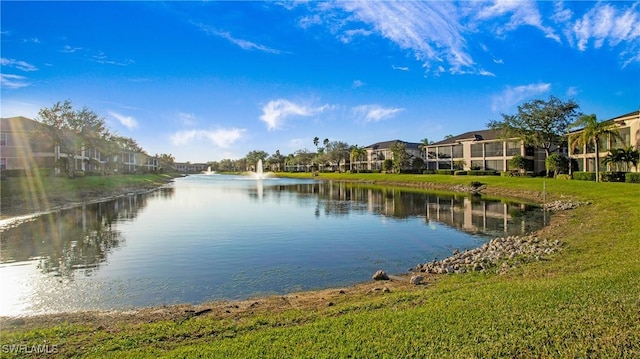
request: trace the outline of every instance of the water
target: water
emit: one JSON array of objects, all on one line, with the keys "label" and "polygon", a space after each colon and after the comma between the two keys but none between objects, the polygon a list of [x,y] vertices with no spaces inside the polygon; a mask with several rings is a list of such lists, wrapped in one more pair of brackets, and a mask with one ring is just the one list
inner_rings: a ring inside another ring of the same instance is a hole
[{"label": "water", "polygon": [[543,211],[527,205],[460,196],[447,197],[395,189],[379,190],[348,184],[272,178],[256,180],[249,176],[195,175],[179,179],[171,186],[146,195],[137,195],[40,216],[2,228],[0,247],[0,281],[3,289],[0,315],[24,315],[93,309],[124,309],[133,307],[181,303],[197,303],[221,299],[239,299],[260,295],[341,286],[369,280],[376,270],[383,269],[390,273],[403,273],[414,265],[450,255],[452,250],[478,247],[492,237],[526,233],[541,227]]}]

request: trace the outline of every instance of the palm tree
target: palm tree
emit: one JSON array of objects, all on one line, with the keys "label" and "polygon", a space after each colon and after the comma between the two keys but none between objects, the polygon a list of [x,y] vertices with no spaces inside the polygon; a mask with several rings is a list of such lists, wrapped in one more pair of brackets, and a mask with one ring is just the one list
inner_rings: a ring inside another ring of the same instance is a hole
[{"label": "palm tree", "polygon": [[632,146],[626,148],[622,148],[612,149],[608,155],[604,158],[603,164],[614,164],[617,170],[621,169],[625,172],[630,171],[632,166],[637,167],[639,160],[640,156],[640,152],[638,150],[634,150]]},{"label": "palm tree", "polygon": [[576,121],[569,126],[572,128],[583,128],[580,132],[570,135],[569,140],[570,147],[579,146],[583,147],[593,143],[595,149],[595,181],[599,182],[599,140],[606,137],[607,135],[613,138],[620,138],[620,136],[616,130],[618,126],[613,122],[599,122],[594,114],[590,115],[583,115]]},{"label": "palm tree", "polygon": [[[366,149],[363,147],[359,147],[358,145],[354,145],[351,151],[351,159],[352,163],[356,161],[356,160],[360,162],[362,159],[362,157],[366,155]],[[358,163],[357,167],[356,165],[356,170],[358,170],[358,173],[361,168],[362,163]]]},{"label": "palm tree", "polygon": [[[427,138],[423,138],[420,143],[419,148],[421,151],[421,152],[426,150],[427,147],[430,143],[428,139]],[[425,159],[426,157],[426,152],[425,154]]]},{"label": "palm tree", "polygon": [[319,139],[316,135],[316,137],[314,137],[313,142],[317,149],[319,143]]}]

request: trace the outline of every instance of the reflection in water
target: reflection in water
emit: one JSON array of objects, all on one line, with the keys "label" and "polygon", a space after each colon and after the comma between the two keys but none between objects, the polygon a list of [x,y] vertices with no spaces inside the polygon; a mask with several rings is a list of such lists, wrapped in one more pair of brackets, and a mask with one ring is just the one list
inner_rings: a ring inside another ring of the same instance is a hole
[{"label": "reflection in water", "polygon": [[425,218],[427,222],[435,221],[469,233],[494,237],[527,234],[541,227],[544,222],[544,211],[538,206],[510,201],[491,199],[463,194],[451,195],[435,194],[396,188],[388,188],[378,189],[350,183],[321,182],[268,188],[271,194],[277,196],[280,191],[295,191],[302,197],[313,196],[318,197],[314,213],[317,218],[321,215],[338,217],[347,216],[351,213],[372,213],[396,219],[405,219],[415,217]]},{"label": "reflection in water", "polygon": [[40,271],[56,276],[73,277],[77,272],[89,277],[107,259],[107,255],[124,244],[125,239],[115,227],[113,222],[134,220],[137,215],[145,206],[149,198],[157,197],[170,198],[175,190],[171,187],[166,187],[149,194],[132,195],[105,202],[82,205],[74,208],[48,213],[22,224],[1,230],[2,239],[0,246],[0,263],[20,262],[37,259]]},{"label": "reflection in water", "polygon": [[91,309],[125,308],[186,302],[196,303],[217,299],[238,299],[267,293],[271,294],[352,284],[367,280],[375,270],[382,268],[392,273],[405,272],[407,268],[449,255],[456,248],[462,250],[481,246],[488,237],[526,233],[541,226],[543,211],[528,205],[459,195],[447,196],[396,188],[380,189],[352,184],[269,178],[258,180],[237,176],[196,176],[176,180],[175,185],[144,195],[136,195],[47,214],[16,225],[0,227],[0,286],[11,289],[0,298],[0,315],[28,314]]}]

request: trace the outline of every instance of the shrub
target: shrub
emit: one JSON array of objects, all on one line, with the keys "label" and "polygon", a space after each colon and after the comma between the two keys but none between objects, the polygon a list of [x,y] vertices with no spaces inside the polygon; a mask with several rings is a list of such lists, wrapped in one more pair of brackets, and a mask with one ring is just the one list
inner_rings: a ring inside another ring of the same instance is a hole
[{"label": "shrub", "polygon": [[603,172],[599,173],[600,177],[600,181],[607,182],[624,182],[625,180],[625,172]]},{"label": "shrub", "polygon": [[73,172],[73,176],[74,178],[78,178],[85,177],[85,172],[81,170],[74,170]]},{"label": "shrub", "polygon": [[466,172],[468,175],[481,176],[494,175],[498,175],[498,172],[494,170],[471,170]]},{"label": "shrub", "polygon": [[435,174],[435,170],[430,169],[426,169],[421,173],[426,174]]},{"label": "shrub", "polygon": [[577,180],[590,181],[595,181],[595,173],[593,172],[587,172],[579,171],[573,173],[573,179]]},{"label": "shrub", "polygon": [[471,187],[474,188],[478,188],[482,186],[484,184],[478,181],[471,181],[470,184]]},{"label": "shrub", "polygon": [[514,176],[514,174],[510,171],[502,171],[501,173],[500,171],[500,176],[503,177],[507,177]]},{"label": "shrub", "polygon": [[455,171],[451,170],[440,169],[435,171],[436,174],[445,175],[453,175]]},{"label": "shrub", "polygon": [[572,176],[568,174],[559,174],[554,178],[564,180],[571,180],[572,178]]},{"label": "shrub", "polygon": [[625,182],[630,183],[640,183],[640,173],[635,173],[629,172],[625,174]]},{"label": "shrub", "polygon": [[467,171],[460,170],[456,170],[454,173],[455,176],[462,176],[467,175]]}]

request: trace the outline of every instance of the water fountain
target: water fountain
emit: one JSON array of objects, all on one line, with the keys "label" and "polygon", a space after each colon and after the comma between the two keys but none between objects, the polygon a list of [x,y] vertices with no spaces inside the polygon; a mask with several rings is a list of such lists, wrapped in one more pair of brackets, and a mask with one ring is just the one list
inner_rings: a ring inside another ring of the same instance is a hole
[{"label": "water fountain", "polygon": [[263,169],[263,164],[262,159],[259,159],[256,165],[255,172],[250,172],[250,174],[253,178],[258,179],[263,179],[273,177],[273,173],[271,172],[267,172],[265,173]]},{"label": "water fountain", "polygon": [[211,166],[208,166],[207,170],[202,172],[202,174],[209,175],[213,175],[217,173],[215,171],[211,171]]}]

